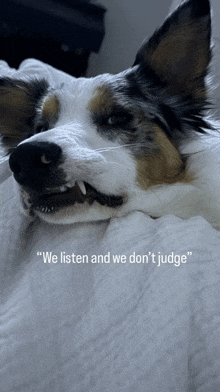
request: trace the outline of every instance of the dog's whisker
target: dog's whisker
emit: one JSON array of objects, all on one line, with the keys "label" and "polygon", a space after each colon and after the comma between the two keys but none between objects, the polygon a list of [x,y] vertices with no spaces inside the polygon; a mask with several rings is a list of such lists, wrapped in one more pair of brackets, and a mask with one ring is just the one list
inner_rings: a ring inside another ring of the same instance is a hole
[{"label": "dog's whisker", "polygon": [[98,148],[93,151],[99,152],[103,152],[112,150],[119,149],[126,147],[130,147],[133,146],[138,147],[142,144],[138,143],[135,143],[131,144],[125,144],[117,146],[102,148]]}]

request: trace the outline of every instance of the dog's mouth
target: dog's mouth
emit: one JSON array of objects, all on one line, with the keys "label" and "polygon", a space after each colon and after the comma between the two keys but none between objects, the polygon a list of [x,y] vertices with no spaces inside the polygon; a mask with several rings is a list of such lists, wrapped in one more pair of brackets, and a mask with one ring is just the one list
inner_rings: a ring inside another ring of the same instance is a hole
[{"label": "dog's mouth", "polygon": [[25,208],[31,210],[32,212],[37,211],[41,213],[48,214],[54,214],[59,210],[64,207],[72,206],[77,203],[82,204],[86,202],[91,206],[96,200],[101,206],[105,206],[115,208],[123,204],[123,196],[109,195],[104,194],[96,190],[94,187],[87,183],[82,181],[78,181],[73,184],[68,183],[59,187],[53,188],[46,188],[43,193],[32,192],[28,192],[28,197],[23,198],[24,200]]}]

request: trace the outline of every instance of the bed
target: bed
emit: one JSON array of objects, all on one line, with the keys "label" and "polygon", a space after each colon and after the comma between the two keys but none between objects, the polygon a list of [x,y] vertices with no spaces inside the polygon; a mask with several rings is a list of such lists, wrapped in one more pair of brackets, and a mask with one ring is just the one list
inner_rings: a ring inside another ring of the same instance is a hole
[{"label": "bed", "polygon": [[[145,392],[174,391],[219,392],[220,385],[220,232],[215,230],[202,217],[196,216],[186,220],[169,215],[155,220],[139,211],[133,212],[124,217],[96,223],[68,225],[51,225],[37,220],[33,221],[20,215],[18,200],[6,158],[2,157],[0,163],[0,196],[1,206],[0,243],[1,277],[2,281],[0,335],[0,370],[1,392]],[[70,76],[34,59],[23,61],[18,70],[11,69],[4,61],[0,61],[0,75],[20,78],[45,77],[53,87],[69,81]]]}]

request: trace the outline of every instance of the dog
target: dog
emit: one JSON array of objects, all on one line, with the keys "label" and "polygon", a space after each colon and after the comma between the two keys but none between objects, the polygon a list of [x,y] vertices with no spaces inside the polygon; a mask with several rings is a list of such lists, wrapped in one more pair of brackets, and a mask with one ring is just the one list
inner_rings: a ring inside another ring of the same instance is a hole
[{"label": "dog", "polygon": [[62,224],[107,220],[113,217],[122,217],[132,211],[142,211],[155,218],[171,213],[183,219],[200,214],[216,228],[220,228],[220,139],[217,122],[212,121],[209,111],[207,75],[211,58],[211,22],[209,0],[188,0],[181,4],[165,21],[150,38],[144,41],[132,66],[128,69],[115,75],[105,74],[90,78],[73,78],[71,85],[49,86],[47,80],[19,80],[4,78],[0,79],[0,129],[2,144],[10,156],[9,163],[20,192],[21,208],[25,215],[33,218],[37,217],[49,223]]}]

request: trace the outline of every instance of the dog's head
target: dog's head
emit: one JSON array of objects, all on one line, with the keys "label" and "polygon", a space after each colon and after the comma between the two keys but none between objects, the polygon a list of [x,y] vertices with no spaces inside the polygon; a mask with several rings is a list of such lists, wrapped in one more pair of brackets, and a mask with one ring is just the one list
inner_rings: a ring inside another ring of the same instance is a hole
[{"label": "dog's head", "polygon": [[206,102],[205,78],[210,58],[210,15],[209,0],[188,0],[167,18],[161,28],[156,31],[150,39],[144,42],[137,55],[134,65],[127,70],[116,75],[105,74],[89,79],[83,78],[73,79],[70,85],[52,89],[45,80],[26,81],[6,79],[0,79],[0,131],[3,145],[11,154],[9,162],[15,179],[19,184],[23,208],[26,213],[54,223],[65,223],[107,219],[113,216],[120,215],[135,207],[141,209],[139,196],[153,187],[187,181],[186,163],[180,152],[180,147],[182,142],[204,131],[207,125],[202,117]]}]

